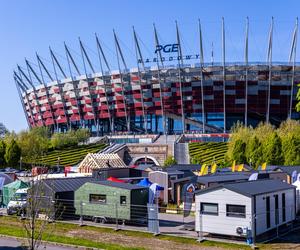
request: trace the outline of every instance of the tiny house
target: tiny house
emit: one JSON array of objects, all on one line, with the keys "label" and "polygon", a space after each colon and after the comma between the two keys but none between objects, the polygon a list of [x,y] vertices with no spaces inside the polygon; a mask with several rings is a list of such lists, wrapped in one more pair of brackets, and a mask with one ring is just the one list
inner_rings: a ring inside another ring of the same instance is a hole
[{"label": "tiny house", "polygon": [[75,191],[75,202],[76,214],[80,216],[94,220],[96,222],[101,222],[103,223],[109,220],[114,220],[116,219],[126,221],[136,222],[145,221],[147,217],[148,188],[130,184],[107,181],[95,181],[91,182],[87,182]]},{"label": "tiny house", "polygon": [[257,236],[295,220],[296,209],[295,204],[295,187],[279,180],[266,180],[247,181],[243,182],[229,183],[200,190],[196,192],[196,222],[195,220],[196,231],[213,234],[222,235],[245,237],[249,234],[253,236]]}]

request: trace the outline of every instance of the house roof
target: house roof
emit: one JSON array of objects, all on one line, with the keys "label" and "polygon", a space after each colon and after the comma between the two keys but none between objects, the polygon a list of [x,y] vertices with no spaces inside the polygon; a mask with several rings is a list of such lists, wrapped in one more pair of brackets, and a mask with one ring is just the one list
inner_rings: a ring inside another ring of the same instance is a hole
[{"label": "house roof", "polygon": [[124,189],[131,190],[140,189],[144,189],[147,187],[144,187],[132,184],[125,183],[121,183],[109,181],[88,181],[91,183],[107,186],[119,188]]},{"label": "house roof", "polygon": [[221,188],[225,188],[234,192],[250,197],[266,193],[275,192],[288,189],[294,189],[295,187],[285,182],[279,180],[265,179],[263,180],[249,181],[230,183],[221,184],[220,186],[209,188],[204,189],[196,191],[196,194],[201,194],[214,191]]},{"label": "house roof", "polygon": [[167,171],[173,170],[186,171],[194,171],[198,170],[198,172],[201,168],[202,167],[198,164],[175,164],[177,165],[173,165],[164,169]]},{"label": "house roof", "polygon": [[300,173],[300,166],[278,166],[274,168],[275,172],[277,170],[281,170],[283,172],[289,174],[287,175],[292,175],[292,174],[296,169],[297,173]]},{"label": "house roof", "polygon": [[218,174],[199,176],[197,178],[197,183],[201,183],[206,185],[213,182],[227,182],[232,181],[247,180],[249,179],[249,175],[241,173],[231,174],[227,173],[225,174]]},{"label": "house roof", "polygon": [[87,182],[89,182],[93,180],[96,180],[92,177],[77,177],[73,178],[69,178],[47,179],[43,180],[43,183],[55,192],[68,192],[77,190],[80,187]]}]

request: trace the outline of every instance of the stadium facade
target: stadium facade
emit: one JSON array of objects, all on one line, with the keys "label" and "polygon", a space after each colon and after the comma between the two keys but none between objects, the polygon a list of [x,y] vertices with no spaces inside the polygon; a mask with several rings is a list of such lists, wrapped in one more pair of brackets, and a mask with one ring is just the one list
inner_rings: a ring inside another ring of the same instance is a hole
[{"label": "stadium facade", "polygon": [[[143,57],[137,36],[133,29],[133,35],[135,43],[137,68],[128,69],[117,37],[114,32],[115,45],[118,65],[118,70],[111,70],[106,56],[99,40],[96,35],[96,43],[101,69],[98,73],[95,69],[83,44],[79,41],[85,73],[80,72],[69,48],[65,45],[66,58],[68,62],[69,74],[65,72],[54,52],[50,49],[54,75],[47,67],[37,54],[37,60],[39,71],[35,70],[30,62],[26,60],[26,70],[19,66],[14,73],[14,77],[29,127],[42,126],[48,126],[54,131],[64,131],[71,128],[87,127],[95,134],[106,134],[121,131],[142,133],[149,132],[157,133],[161,132],[168,133],[195,131],[210,133],[229,131],[233,124],[240,120],[244,124],[256,126],[261,121],[277,124],[288,118],[299,118],[295,110],[296,101],[297,85],[300,81],[300,68],[295,61],[298,23],[295,28],[289,61],[284,63],[272,62],[272,44],[273,22],[272,23],[269,36],[268,58],[266,63],[248,63],[248,25],[245,39],[245,61],[241,63],[230,63],[225,61],[225,42],[224,25],[222,34],[223,59],[222,63],[205,63],[203,57],[202,36],[200,22],[199,27],[200,49],[198,54],[192,55],[183,55],[181,48],[181,39],[176,24],[177,39],[175,44],[160,45],[155,27],[154,32],[155,37],[154,58],[148,59]],[[72,73],[71,66],[77,72],[75,77]],[[195,63],[187,64],[192,58]],[[153,66],[146,66],[150,61]],[[57,76],[63,75],[62,80]],[[47,83],[45,78],[50,79]]]}]

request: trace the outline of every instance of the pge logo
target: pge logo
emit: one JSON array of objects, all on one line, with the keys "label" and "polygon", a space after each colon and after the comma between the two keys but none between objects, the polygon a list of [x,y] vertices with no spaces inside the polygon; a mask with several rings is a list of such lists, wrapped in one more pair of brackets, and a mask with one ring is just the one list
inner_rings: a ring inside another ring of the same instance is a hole
[{"label": "pge logo", "polygon": [[165,53],[179,52],[178,51],[179,44],[168,44],[166,45],[157,45],[156,48],[155,53],[160,52],[158,51],[163,51]]}]

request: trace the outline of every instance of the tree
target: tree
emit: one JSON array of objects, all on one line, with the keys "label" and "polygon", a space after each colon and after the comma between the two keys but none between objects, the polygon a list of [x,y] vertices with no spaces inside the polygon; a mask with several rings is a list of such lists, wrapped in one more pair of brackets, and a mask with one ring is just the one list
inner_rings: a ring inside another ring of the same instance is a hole
[{"label": "tree", "polygon": [[260,142],[256,136],[255,136],[251,138],[248,145],[246,146],[246,150],[247,162],[253,164],[254,168],[256,168],[261,164],[263,163],[263,150],[261,142]]},{"label": "tree", "polygon": [[244,140],[238,139],[235,143],[233,148],[232,155],[233,160],[235,160],[237,164],[241,164],[246,162],[246,143],[242,141]]},{"label": "tree", "polygon": [[13,138],[9,145],[7,145],[5,155],[5,159],[8,165],[8,166],[12,167],[17,166],[20,159],[21,154],[21,150],[17,143]]},{"label": "tree", "polygon": [[287,165],[300,165],[300,138],[297,138],[293,135],[285,138],[284,139],[282,142],[282,147],[284,154],[284,164]]},{"label": "tree", "polygon": [[177,164],[177,162],[173,156],[168,156],[165,161],[164,164],[165,167],[171,166]]},{"label": "tree", "polygon": [[18,138],[18,145],[20,146],[22,153],[22,157],[23,157],[25,161],[29,161],[34,162],[48,151],[50,141],[48,137],[49,135],[49,131],[47,128],[43,127],[36,127],[38,128],[34,128],[29,131],[23,131],[19,133]]},{"label": "tree", "polygon": [[0,138],[4,138],[5,134],[9,132],[8,131],[6,127],[5,127],[3,123],[0,123]]},{"label": "tree", "polygon": [[273,132],[264,145],[264,148],[263,153],[265,161],[269,164],[276,165],[282,165],[284,162],[284,160],[282,152],[282,143],[280,138],[276,132]]},{"label": "tree", "polygon": [[6,163],[5,156],[6,146],[4,141],[2,140],[0,140],[0,166],[3,167]]},{"label": "tree", "polygon": [[79,129],[75,131],[75,135],[77,139],[78,143],[82,143],[86,141],[90,136],[90,131],[87,129]]}]

